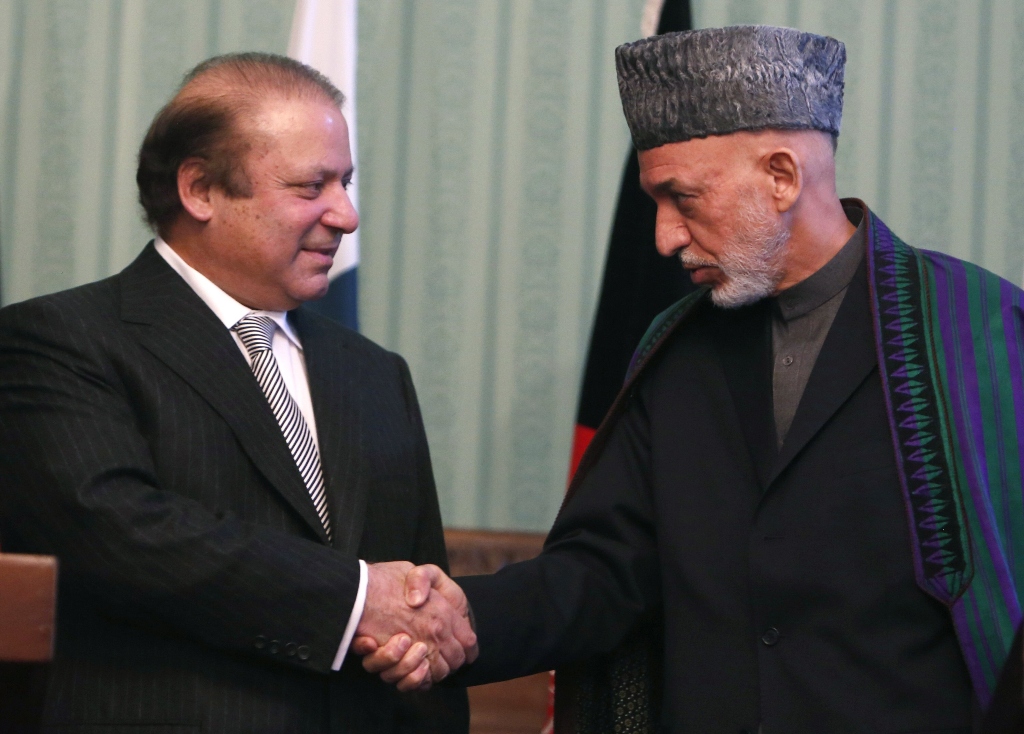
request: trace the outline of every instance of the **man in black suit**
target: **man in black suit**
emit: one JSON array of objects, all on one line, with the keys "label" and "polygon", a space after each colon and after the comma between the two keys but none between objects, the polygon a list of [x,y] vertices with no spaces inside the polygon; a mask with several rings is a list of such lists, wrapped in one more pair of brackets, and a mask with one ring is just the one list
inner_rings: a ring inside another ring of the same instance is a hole
[{"label": "man in black suit", "polygon": [[327,273],[342,235],[354,231],[359,221],[346,192],[352,168],[341,94],[320,74],[290,59],[258,53],[214,58],[193,69],[172,101],[156,116],[140,150],[138,176],[141,204],[158,236],[124,272],[102,281],[0,310],[0,527],[5,551],[53,553],[61,560],[59,624],[43,719],[46,732],[347,732],[464,731],[469,723],[464,690],[399,694],[345,659],[353,634],[385,640],[400,629],[423,655],[422,677],[435,681],[476,653],[464,606],[432,592],[429,613],[413,615],[402,599],[401,581],[412,563],[445,564],[445,547],[425,435],[408,368],[402,358],[298,306],[327,292]]},{"label": "man in black suit", "polygon": [[[891,330],[916,325],[925,304],[929,319],[949,319],[930,288],[929,268],[970,273],[992,291],[1020,292],[970,265],[898,244],[883,223],[858,200],[840,200],[836,192],[834,149],[841,114],[845,49],[839,41],[790,29],[745,26],[652,37],[617,49],[620,93],[639,156],[641,186],[657,204],[656,246],[664,256],[678,256],[700,290],[659,316],[638,350],[625,385],[583,459],[540,557],[506,567],[494,576],[458,579],[474,610],[481,656],[457,676],[461,683],[476,684],[557,667],[557,732],[668,732],[682,734],[901,732],[970,734],[989,691],[966,618],[987,626],[1000,611],[968,618],[962,600],[976,607],[997,596],[976,561],[985,540],[976,533],[973,587],[956,589],[967,563],[948,467],[976,450],[966,444],[895,440],[897,429],[937,424],[949,415],[909,416],[908,411],[951,388],[907,356],[935,333]],[[374,641],[355,641],[367,668],[408,686],[423,681],[419,650],[398,655],[400,635],[380,649]],[[437,568],[410,573],[410,592],[422,593],[444,578]],[[992,483],[992,504],[1020,502],[1020,482]],[[985,365],[970,376],[1010,406],[1009,387],[998,393]],[[1007,342],[998,307],[991,308],[992,340]],[[925,500],[942,515],[922,518],[915,511]],[[1007,533],[1006,553],[1021,552]],[[1020,472],[1015,458],[1001,472]],[[1003,386],[1013,381],[992,367]]]}]

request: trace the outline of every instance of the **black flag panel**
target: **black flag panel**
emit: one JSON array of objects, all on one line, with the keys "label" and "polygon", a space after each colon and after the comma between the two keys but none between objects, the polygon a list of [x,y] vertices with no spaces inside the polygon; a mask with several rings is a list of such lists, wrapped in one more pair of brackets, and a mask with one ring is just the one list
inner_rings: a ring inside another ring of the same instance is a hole
[{"label": "black flag panel", "polygon": [[[582,384],[570,471],[574,472],[579,459],[622,385],[633,350],[656,315],[691,291],[693,287],[678,258],[663,258],[655,249],[655,204],[639,187],[639,167],[635,150],[631,150],[627,159],[613,224],[600,294]],[[691,29],[690,0],[665,0],[658,26],[658,34]]]}]

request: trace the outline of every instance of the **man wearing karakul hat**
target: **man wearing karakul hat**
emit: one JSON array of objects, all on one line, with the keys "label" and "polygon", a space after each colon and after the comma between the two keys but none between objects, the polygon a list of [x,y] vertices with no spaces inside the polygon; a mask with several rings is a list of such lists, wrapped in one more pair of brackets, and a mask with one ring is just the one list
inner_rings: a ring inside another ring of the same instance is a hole
[{"label": "man wearing karakul hat", "polygon": [[[657,248],[665,256],[678,255],[702,289],[661,314],[641,343],[621,393],[581,464],[541,557],[489,576],[459,579],[476,615],[481,657],[460,674],[462,682],[477,683],[559,667],[557,713],[560,730],[701,732],[969,732],[989,698],[1020,618],[1024,571],[1024,465],[1024,293],[970,263],[905,245],[861,202],[836,197],[834,149],[840,126],[845,48],[833,39],[776,27],[733,27],[654,37],[618,48],[617,64],[623,107],[639,154],[642,186],[657,201]],[[415,660],[398,661],[394,640],[364,663],[397,680]],[[429,569],[409,578],[413,586],[445,581]]]}]

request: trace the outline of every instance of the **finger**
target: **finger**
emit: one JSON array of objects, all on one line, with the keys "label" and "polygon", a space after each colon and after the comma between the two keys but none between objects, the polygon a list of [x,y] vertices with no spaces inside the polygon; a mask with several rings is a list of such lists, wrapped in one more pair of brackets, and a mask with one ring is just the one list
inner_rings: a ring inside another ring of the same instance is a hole
[{"label": "finger", "polygon": [[449,674],[453,668],[449,666],[446,660],[438,653],[433,655],[428,655],[428,661],[430,664],[430,675],[431,681],[435,683],[444,680]]},{"label": "finger", "polygon": [[426,680],[418,687],[415,690],[419,692],[423,692],[428,691],[432,688],[433,682],[428,675]]},{"label": "finger", "polygon": [[408,635],[400,634],[391,638],[385,645],[363,659],[363,668],[371,673],[380,673],[399,664],[412,645],[412,640]]},{"label": "finger", "polygon": [[450,670],[456,670],[462,666],[466,658],[465,650],[461,643],[454,637],[449,634],[436,639],[439,655],[446,663]]},{"label": "finger", "polygon": [[465,660],[465,664],[470,664],[474,662],[478,658],[479,654],[479,645],[475,643],[473,645],[465,650],[466,659]]},{"label": "finger", "polygon": [[462,616],[452,622],[452,633],[454,637],[463,648],[465,650],[476,647],[477,643],[477,636],[471,625],[468,617]]},{"label": "finger", "polygon": [[425,643],[416,642],[397,663],[380,671],[380,677],[387,683],[397,683],[417,670],[427,658],[428,648]]},{"label": "finger", "polygon": [[405,598],[408,605],[415,608],[422,606],[428,598],[432,587],[442,582],[442,578],[448,578],[437,565],[428,564],[413,568],[405,577]]},{"label": "finger", "polygon": [[[426,636],[422,639],[431,640],[446,663],[450,671],[456,670],[466,662],[466,649],[476,644],[476,636],[470,627],[467,619],[463,617],[436,592],[432,590],[429,597],[429,604],[423,607],[421,614],[431,616],[425,627]],[[441,679],[435,669],[434,674],[434,683]],[[458,626],[458,633],[454,630]]]},{"label": "finger", "polygon": [[473,662],[479,654],[479,649],[476,638],[476,632],[474,632],[468,616],[460,616],[456,610],[449,605],[439,605],[445,607],[450,616],[451,630],[450,637],[437,636],[437,642],[438,648],[453,671],[457,671],[463,665],[468,662]]},{"label": "finger", "polygon": [[354,639],[350,646],[350,650],[357,655],[362,656],[368,655],[376,651],[379,646],[374,638],[366,636],[361,636]]},{"label": "finger", "polygon": [[429,663],[425,658],[417,669],[397,683],[398,690],[403,692],[419,690],[428,690],[431,684]]}]

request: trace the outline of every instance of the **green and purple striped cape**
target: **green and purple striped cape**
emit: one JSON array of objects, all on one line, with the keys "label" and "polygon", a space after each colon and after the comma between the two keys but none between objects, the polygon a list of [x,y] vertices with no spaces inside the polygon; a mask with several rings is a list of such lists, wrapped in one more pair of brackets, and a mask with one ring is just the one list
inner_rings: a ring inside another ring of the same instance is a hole
[{"label": "green and purple striped cape", "polygon": [[[868,219],[866,252],[877,356],[888,410],[889,423],[910,530],[918,586],[949,608],[978,699],[987,707],[1021,619],[1024,580],[1024,292],[990,272],[947,255],[913,248],[901,241],[860,201],[846,200],[863,208]],[[637,659],[650,653],[634,643],[619,660],[608,663],[619,672],[598,671],[599,680],[567,680],[565,689],[583,700],[572,703],[574,724],[559,731],[597,732],[613,722],[624,732],[652,730],[657,720],[655,700],[646,715],[631,714],[629,722],[614,722],[615,701],[636,699],[635,686],[658,689],[647,670],[636,680]],[[606,441],[604,437],[625,407],[627,395],[660,349],[708,292],[704,289],[675,304],[656,319],[641,342],[628,371],[626,385],[584,457],[567,495],[567,502]]]},{"label": "green and purple striped cape", "polygon": [[868,256],[877,353],[887,402],[889,421],[909,521],[918,585],[949,607],[977,696],[987,706],[1020,622],[1024,577],[1024,293],[1012,284],[978,267],[939,253],[915,250],[898,239],[878,218],[871,216]]}]

